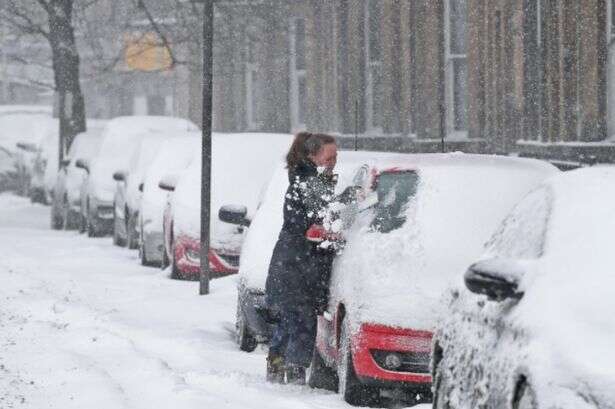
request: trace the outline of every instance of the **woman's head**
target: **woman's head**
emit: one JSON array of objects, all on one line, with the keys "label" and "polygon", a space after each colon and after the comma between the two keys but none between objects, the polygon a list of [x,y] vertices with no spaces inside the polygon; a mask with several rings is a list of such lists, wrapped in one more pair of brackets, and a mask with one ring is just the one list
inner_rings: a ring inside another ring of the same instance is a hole
[{"label": "woman's head", "polygon": [[332,171],[336,164],[337,154],[337,148],[334,136],[326,134],[318,133],[301,132],[296,135],[294,140],[286,157],[287,165],[289,169],[295,168],[298,164],[304,161],[309,160],[319,167],[324,167],[328,170]]}]

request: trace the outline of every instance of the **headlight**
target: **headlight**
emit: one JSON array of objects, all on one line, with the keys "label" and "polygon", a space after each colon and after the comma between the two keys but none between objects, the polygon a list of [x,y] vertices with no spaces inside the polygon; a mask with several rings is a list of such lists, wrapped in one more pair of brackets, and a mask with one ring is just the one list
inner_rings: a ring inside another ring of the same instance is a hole
[{"label": "headlight", "polygon": [[186,249],[186,250],[185,254],[187,259],[192,262],[199,263],[200,263],[200,255],[199,251],[192,249]]}]

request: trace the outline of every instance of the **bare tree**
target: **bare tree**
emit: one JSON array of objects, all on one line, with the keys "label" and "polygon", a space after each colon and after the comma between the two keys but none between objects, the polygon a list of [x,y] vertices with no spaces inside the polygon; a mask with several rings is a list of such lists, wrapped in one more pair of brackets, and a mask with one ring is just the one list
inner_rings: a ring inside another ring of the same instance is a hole
[{"label": "bare tree", "polygon": [[73,24],[73,0],[3,0],[6,2],[0,17],[16,29],[26,34],[35,35],[45,38],[50,45],[55,87],[58,104],[58,113],[60,125],[60,157],[70,145],[76,134],[85,131],[86,125],[85,106],[79,79],[80,60],[75,39],[75,32]]}]

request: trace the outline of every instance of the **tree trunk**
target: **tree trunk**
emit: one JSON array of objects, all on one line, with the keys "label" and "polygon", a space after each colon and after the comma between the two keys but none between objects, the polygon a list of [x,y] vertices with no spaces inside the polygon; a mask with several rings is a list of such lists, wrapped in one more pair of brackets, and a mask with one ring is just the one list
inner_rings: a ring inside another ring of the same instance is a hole
[{"label": "tree trunk", "polygon": [[50,0],[47,11],[49,23],[49,39],[52,51],[52,55],[55,85],[58,101],[58,113],[60,125],[60,161],[77,134],[86,130],[85,104],[80,85],[79,67],[80,61],[75,41],[74,30],[72,23],[73,0]]}]

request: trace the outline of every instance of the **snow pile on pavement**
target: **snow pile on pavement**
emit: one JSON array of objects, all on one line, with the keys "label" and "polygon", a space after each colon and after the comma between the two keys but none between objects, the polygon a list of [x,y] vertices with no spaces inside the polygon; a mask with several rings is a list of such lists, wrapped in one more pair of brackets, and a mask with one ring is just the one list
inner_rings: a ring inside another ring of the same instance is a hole
[{"label": "snow pile on pavement", "polygon": [[139,266],[136,252],[112,246],[110,239],[88,239],[74,232],[53,231],[48,228],[49,209],[11,195],[0,195],[0,297],[0,407],[84,409],[132,408],[137,409],[166,408],[198,409],[207,408],[266,408],[271,409],[348,408],[337,395],[304,387],[270,385],[265,380],[265,351],[249,354],[239,351],[234,342],[234,328],[236,293],[234,276],[212,281],[210,295],[199,297],[196,283],[170,280],[164,271]]}]

